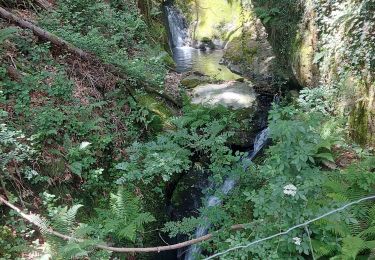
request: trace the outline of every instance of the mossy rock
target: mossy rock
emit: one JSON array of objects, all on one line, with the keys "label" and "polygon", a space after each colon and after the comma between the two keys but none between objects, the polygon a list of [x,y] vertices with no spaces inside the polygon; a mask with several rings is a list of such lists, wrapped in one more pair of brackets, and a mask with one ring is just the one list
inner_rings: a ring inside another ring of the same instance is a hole
[{"label": "mossy rock", "polygon": [[163,62],[169,67],[174,68],[176,67],[176,64],[171,55],[167,54],[169,55],[165,55],[163,58]]},{"label": "mossy rock", "polygon": [[190,23],[189,31],[194,32],[192,36],[193,40],[198,41],[205,42],[204,39],[208,39],[212,42],[214,39],[218,39],[224,42],[228,41],[235,37],[239,36],[241,31],[239,28],[241,28],[242,19],[248,20],[251,14],[245,10],[242,13],[240,1],[214,0],[196,1],[176,0],[177,5],[188,19]]},{"label": "mossy rock", "polygon": [[186,77],[181,80],[181,85],[185,87],[186,88],[191,89],[197,87],[197,86],[202,84],[209,83],[212,81],[210,77],[203,75],[202,75],[193,74]]},{"label": "mossy rock", "polygon": [[266,31],[259,19],[256,19],[245,27],[243,31],[243,35],[234,38],[227,44],[227,48],[223,57],[223,64],[227,65],[231,71],[240,72],[241,74],[246,76],[256,83],[261,83],[265,82],[268,83],[269,79],[274,77],[276,73],[275,55],[268,39]]},{"label": "mossy rock", "polygon": [[157,99],[155,95],[154,95],[146,94],[148,95],[143,95],[138,97],[137,100],[138,104],[146,108],[154,114],[155,116],[153,120],[150,124],[154,131],[160,131],[162,130],[170,127],[169,119],[177,112],[173,110],[173,109],[169,107],[163,102]]}]

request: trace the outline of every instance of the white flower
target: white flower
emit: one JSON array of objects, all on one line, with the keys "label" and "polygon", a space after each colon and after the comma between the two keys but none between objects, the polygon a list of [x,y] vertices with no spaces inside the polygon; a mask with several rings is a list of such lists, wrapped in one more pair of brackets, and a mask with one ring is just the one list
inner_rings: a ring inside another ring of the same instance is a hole
[{"label": "white flower", "polygon": [[294,244],[299,246],[301,243],[302,239],[298,237],[294,237],[293,240]]},{"label": "white flower", "polygon": [[297,187],[292,184],[289,184],[283,187],[283,190],[284,188],[283,193],[287,195],[295,196],[297,192]]},{"label": "white flower", "polygon": [[80,144],[80,148],[81,150],[86,148],[92,143],[88,142],[83,142]]}]

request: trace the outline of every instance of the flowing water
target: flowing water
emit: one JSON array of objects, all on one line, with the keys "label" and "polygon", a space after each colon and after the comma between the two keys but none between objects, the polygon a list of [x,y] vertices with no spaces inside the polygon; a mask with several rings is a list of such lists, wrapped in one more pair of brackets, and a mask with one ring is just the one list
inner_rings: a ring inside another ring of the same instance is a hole
[{"label": "flowing water", "polygon": [[[269,137],[269,130],[270,129],[266,128],[259,133],[256,137],[254,143],[253,151],[249,155],[247,158],[243,158],[243,160],[252,160],[259,152],[263,148],[267,141]],[[201,247],[196,244],[189,248],[185,256],[185,260],[194,260],[196,255],[199,255],[201,251]],[[227,178],[221,188],[221,192],[226,195],[234,188],[236,184],[236,180],[232,178]],[[206,219],[206,223],[202,224],[196,229],[195,236],[196,238],[207,234],[210,224],[208,219]],[[206,206],[211,207],[220,205],[222,201],[219,197],[212,195],[207,198]],[[244,168],[247,169],[249,165],[249,162],[244,163]]]},{"label": "flowing water", "polygon": [[178,9],[171,5],[165,5],[164,7],[165,15],[167,19],[168,23],[167,23],[169,31],[169,41],[171,48],[176,48],[186,46],[189,44],[189,37],[187,28],[187,24],[186,20]]},{"label": "flowing water", "polygon": [[[189,47],[190,41],[187,27],[187,23],[181,12],[178,9],[171,5],[165,5],[164,9],[169,31],[169,43],[173,53],[173,57],[176,64],[176,71],[181,72],[196,71],[212,77],[219,80],[229,81],[237,79],[241,77],[232,72],[226,67],[220,64],[224,51],[222,50],[202,50]],[[268,128],[266,128],[256,136],[252,153],[247,158],[243,158],[242,162],[245,170],[251,161],[262,148],[265,144],[268,138]],[[227,195],[236,185],[236,179],[228,177],[220,188],[220,190],[223,195]],[[185,260],[191,260],[202,251],[199,245],[192,245],[187,251],[185,255]],[[196,228],[195,236],[198,237],[206,235],[210,226],[210,221],[206,217],[205,223]],[[213,195],[207,197],[204,204],[207,207],[212,207],[220,205],[223,201],[218,197]]]},{"label": "flowing water", "polygon": [[191,71],[197,71],[220,80],[235,80],[241,77],[233,73],[225,66],[220,64],[220,60],[222,59],[224,52],[223,50],[208,50],[204,51],[190,47],[191,40],[189,36],[188,28],[186,20],[178,9],[171,5],[165,5],[164,8],[165,16],[167,21],[167,25],[169,33],[169,44],[172,50],[174,60],[176,64],[176,71],[181,73]]},{"label": "flowing water", "polygon": [[220,60],[222,59],[224,52],[223,50],[210,50],[204,51],[197,49],[185,46],[186,47],[177,47],[172,49],[173,55],[174,60],[176,64],[176,71],[179,72],[197,71],[214,78],[221,80],[235,80],[241,77],[240,76],[232,72],[225,66],[220,64]]}]

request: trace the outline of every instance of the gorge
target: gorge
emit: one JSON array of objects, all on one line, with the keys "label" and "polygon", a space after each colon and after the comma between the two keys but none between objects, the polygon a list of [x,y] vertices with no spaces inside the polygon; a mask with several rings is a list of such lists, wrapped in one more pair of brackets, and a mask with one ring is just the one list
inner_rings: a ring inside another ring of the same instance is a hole
[{"label": "gorge", "polygon": [[0,259],[278,259],[365,259],[373,257],[375,249],[375,207],[373,202],[375,182],[374,130],[375,6],[373,0],[324,0],[320,1],[270,0],[13,0],[0,3]]}]

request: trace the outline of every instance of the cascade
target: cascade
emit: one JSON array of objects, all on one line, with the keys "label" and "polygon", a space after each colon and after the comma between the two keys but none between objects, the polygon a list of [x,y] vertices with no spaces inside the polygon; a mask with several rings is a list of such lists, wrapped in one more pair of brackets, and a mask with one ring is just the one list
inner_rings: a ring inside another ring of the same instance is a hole
[{"label": "cascade", "polygon": [[192,71],[199,71],[199,72],[212,77],[216,77],[221,80],[234,80],[240,77],[233,73],[225,66],[219,63],[224,54],[223,50],[208,50],[204,51],[190,47],[191,40],[189,35],[189,31],[186,19],[181,11],[171,3],[171,0],[164,4],[164,15],[167,28],[168,28],[169,44],[173,54],[173,58],[176,64],[175,70],[180,73]]},{"label": "cascade", "polygon": [[175,48],[183,47],[188,45],[189,41],[188,31],[186,21],[184,17],[180,11],[175,7],[171,5],[166,5],[164,6],[165,14],[167,19],[169,30],[169,36],[170,46],[172,49]]},{"label": "cascade", "polygon": [[[253,150],[247,158],[243,158],[251,161],[259,152],[263,148],[267,141],[269,137],[269,128],[266,128],[259,133],[258,133],[255,139],[254,143]],[[227,178],[221,187],[221,192],[226,195],[233,189],[236,183],[236,180],[232,178]],[[195,244],[190,247],[187,252],[185,256],[185,260],[194,260],[194,256],[201,253],[201,249],[199,245]],[[207,234],[210,225],[209,221],[206,217],[205,223],[200,225],[196,230],[195,237],[199,237]],[[207,207],[212,207],[221,204],[221,199],[216,196],[212,195],[207,198],[206,203]],[[244,168],[247,169],[249,164],[244,164]]]}]

